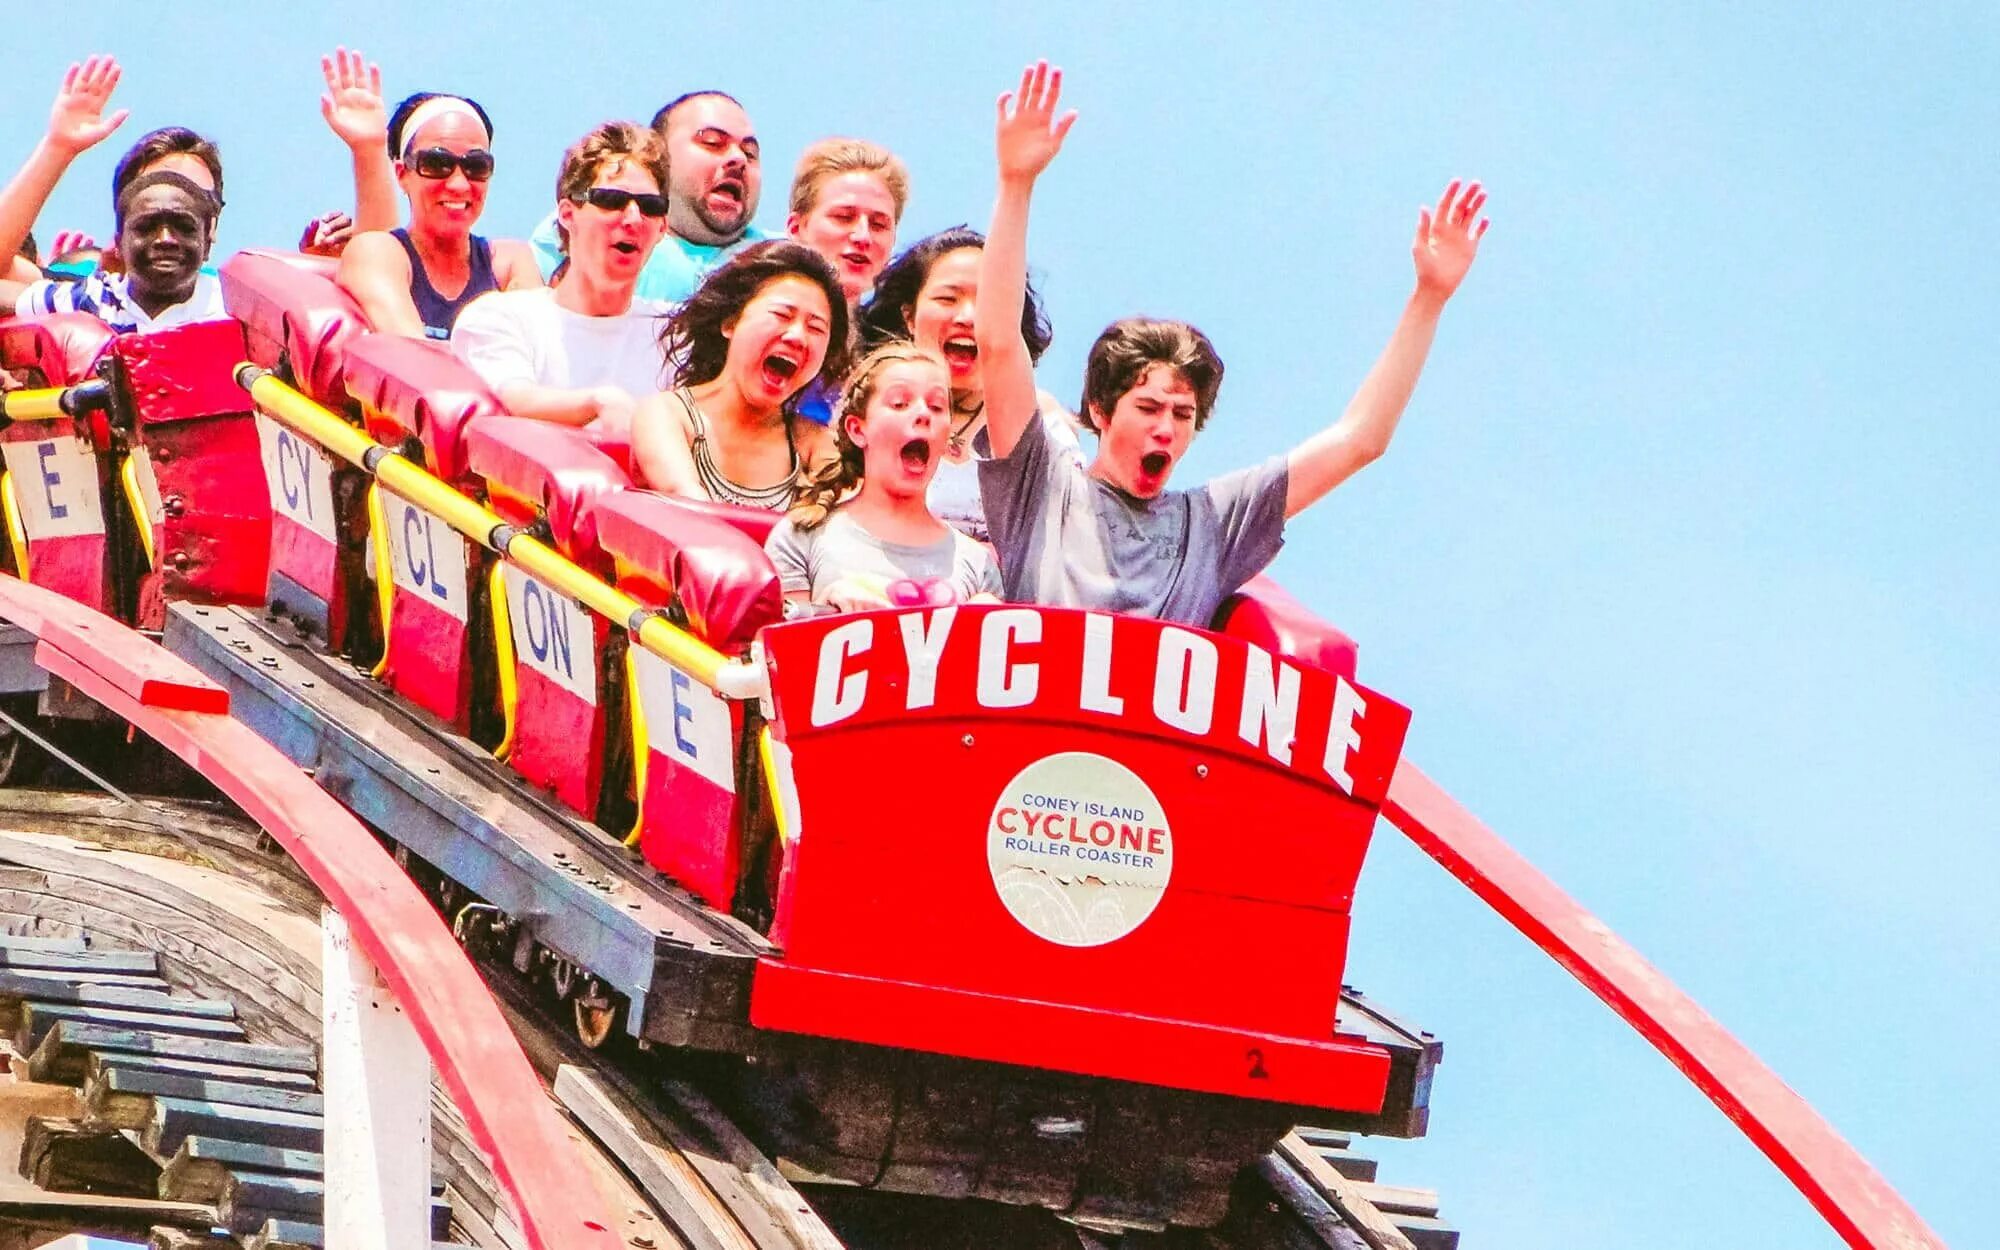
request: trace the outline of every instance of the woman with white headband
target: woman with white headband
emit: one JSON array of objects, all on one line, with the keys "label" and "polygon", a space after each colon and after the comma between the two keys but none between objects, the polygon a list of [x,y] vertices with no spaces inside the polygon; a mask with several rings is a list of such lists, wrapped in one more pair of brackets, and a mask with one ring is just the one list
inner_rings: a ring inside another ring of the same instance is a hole
[{"label": "woman with white headband", "polygon": [[[370,133],[387,148],[394,178],[411,205],[408,227],[356,234],[341,256],[336,280],[356,301],[375,331],[446,340],[461,309],[485,292],[543,285],[525,242],[488,240],[471,233],[483,209],[493,167],[490,120],[478,103],[460,96],[421,92],[407,98],[384,120],[377,70],[363,67],[360,55],[343,51],[326,63],[330,95],[322,102],[329,123],[351,147]],[[360,149],[356,149],[356,177],[365,204],[367,178]]]}]

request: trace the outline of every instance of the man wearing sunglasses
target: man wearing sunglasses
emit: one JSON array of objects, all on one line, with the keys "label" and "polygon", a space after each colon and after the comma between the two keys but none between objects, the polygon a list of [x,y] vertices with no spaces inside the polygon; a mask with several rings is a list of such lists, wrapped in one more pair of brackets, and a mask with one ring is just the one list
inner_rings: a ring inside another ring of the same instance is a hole
[{"label": "man wearing sunglasses", "polygon": [[565,154],[555,221],[566,262],[553,288],[501,291],[482,296],[461,313],[451,336],[452,348],[483,377],[510,411],[520,416],[623,431],[638,399],[662,389],[664,369],[655,323],[667,306],[635,295],[644,266],[666,231],[668,210],[664,151],[657,134],[626,121],[603,124]]},{"label": "man wearing sunglasses", "polygon": [[[669,207],[667,232],[642,272],[637,292],[639,298],[678,303],[689,297],[705,277],[744,245],[771,237],[751,224],[761,196],[762,172],[761,147],[745,111],[734,98],[717,90],[702,90],[679,96],[653,117],[652,128],[666,147],[669,176],[664,188]],[[563,261],[556,218],[551,214],[529,237],[543,275],[552,276]]]},{"label": "man wearing sunglasses", "polygon": [[355,150],[357,198],[367,212],[378,173],[391,173],[411,206],[409,226],[356,233],[343,250],[336,280],[358,303],[372,328],[380,332],[445,341],[463,309],[487,292],[541,287],[541,276],[525,243],[505,240],[491,241],[471,233],[482,212],[494,169],[490,120],[480,104],[465,97],[427,92],[412,95],[385,117],[374,67],[364,77],[359,54],[341,52],[327,70],[331,95],[322,101],[330,126],[351,146],[367,143],[367,157]]}]

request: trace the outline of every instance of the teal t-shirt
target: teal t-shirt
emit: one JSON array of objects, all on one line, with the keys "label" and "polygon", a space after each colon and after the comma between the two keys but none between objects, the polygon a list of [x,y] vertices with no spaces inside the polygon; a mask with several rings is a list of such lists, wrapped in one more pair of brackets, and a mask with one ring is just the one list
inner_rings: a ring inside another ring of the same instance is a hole
[{"label": "teal t-shirt", "polygon": [[[702,281],[740,247],[772,237],[751,225],[739,241],[723,247],[689,242],[669,233],[664,236],[642,270],[635,294],[638,299],[680,304],[693,294]],[[534,229],[529,241],[545,282],[550,279],[563,257],[553,212]]]}]

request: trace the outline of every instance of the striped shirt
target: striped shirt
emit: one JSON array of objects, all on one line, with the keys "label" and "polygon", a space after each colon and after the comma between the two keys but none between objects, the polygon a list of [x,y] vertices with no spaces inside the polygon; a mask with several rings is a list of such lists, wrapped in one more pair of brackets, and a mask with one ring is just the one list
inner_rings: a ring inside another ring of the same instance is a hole
[{"label": "striped shirt", "polygon": [[96,273],[74,282],[61,282],[44,279],[29,284],[18,297],[14,311],[19,316],[36,316],[62,312],[79,312],[95,316],[116,333],[154,330],[199,321],[219,319],[226,316],[218,277],[202,272],[189,299],[165,309],[156,317],[149,316],[131,295],[128,275]]}]

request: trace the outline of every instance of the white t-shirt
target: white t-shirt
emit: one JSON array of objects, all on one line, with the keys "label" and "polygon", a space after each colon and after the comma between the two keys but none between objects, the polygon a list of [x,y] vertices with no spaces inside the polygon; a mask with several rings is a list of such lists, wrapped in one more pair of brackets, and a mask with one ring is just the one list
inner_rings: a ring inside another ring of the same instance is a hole
[{"label": "white t-shirt", "polygon": [[567,390],[613,385],[640,399],[664,388],[667,382],[658,340],[659,322],[672,306],[654,301],[638,300],[623,314],[605,317],[584,316],[559,306],[554,288],[495,291],[473,301],[459,314],[450,338],[451,348],[496,390],[509,383],[525,382]]},{"label": "white t-shirt", "polygon": [[73,282],[42,279],[27,285],[16,300],[15,313],[25,317],[64,312],[80,312],[96,316],[112,330],[121,333],[147,331],[226,317],[219,280],[214,274],[200,273],[188,300],[162,310],[157,317],[148,315],[131,294],[128,274],[106,274],[100,271]]}]

